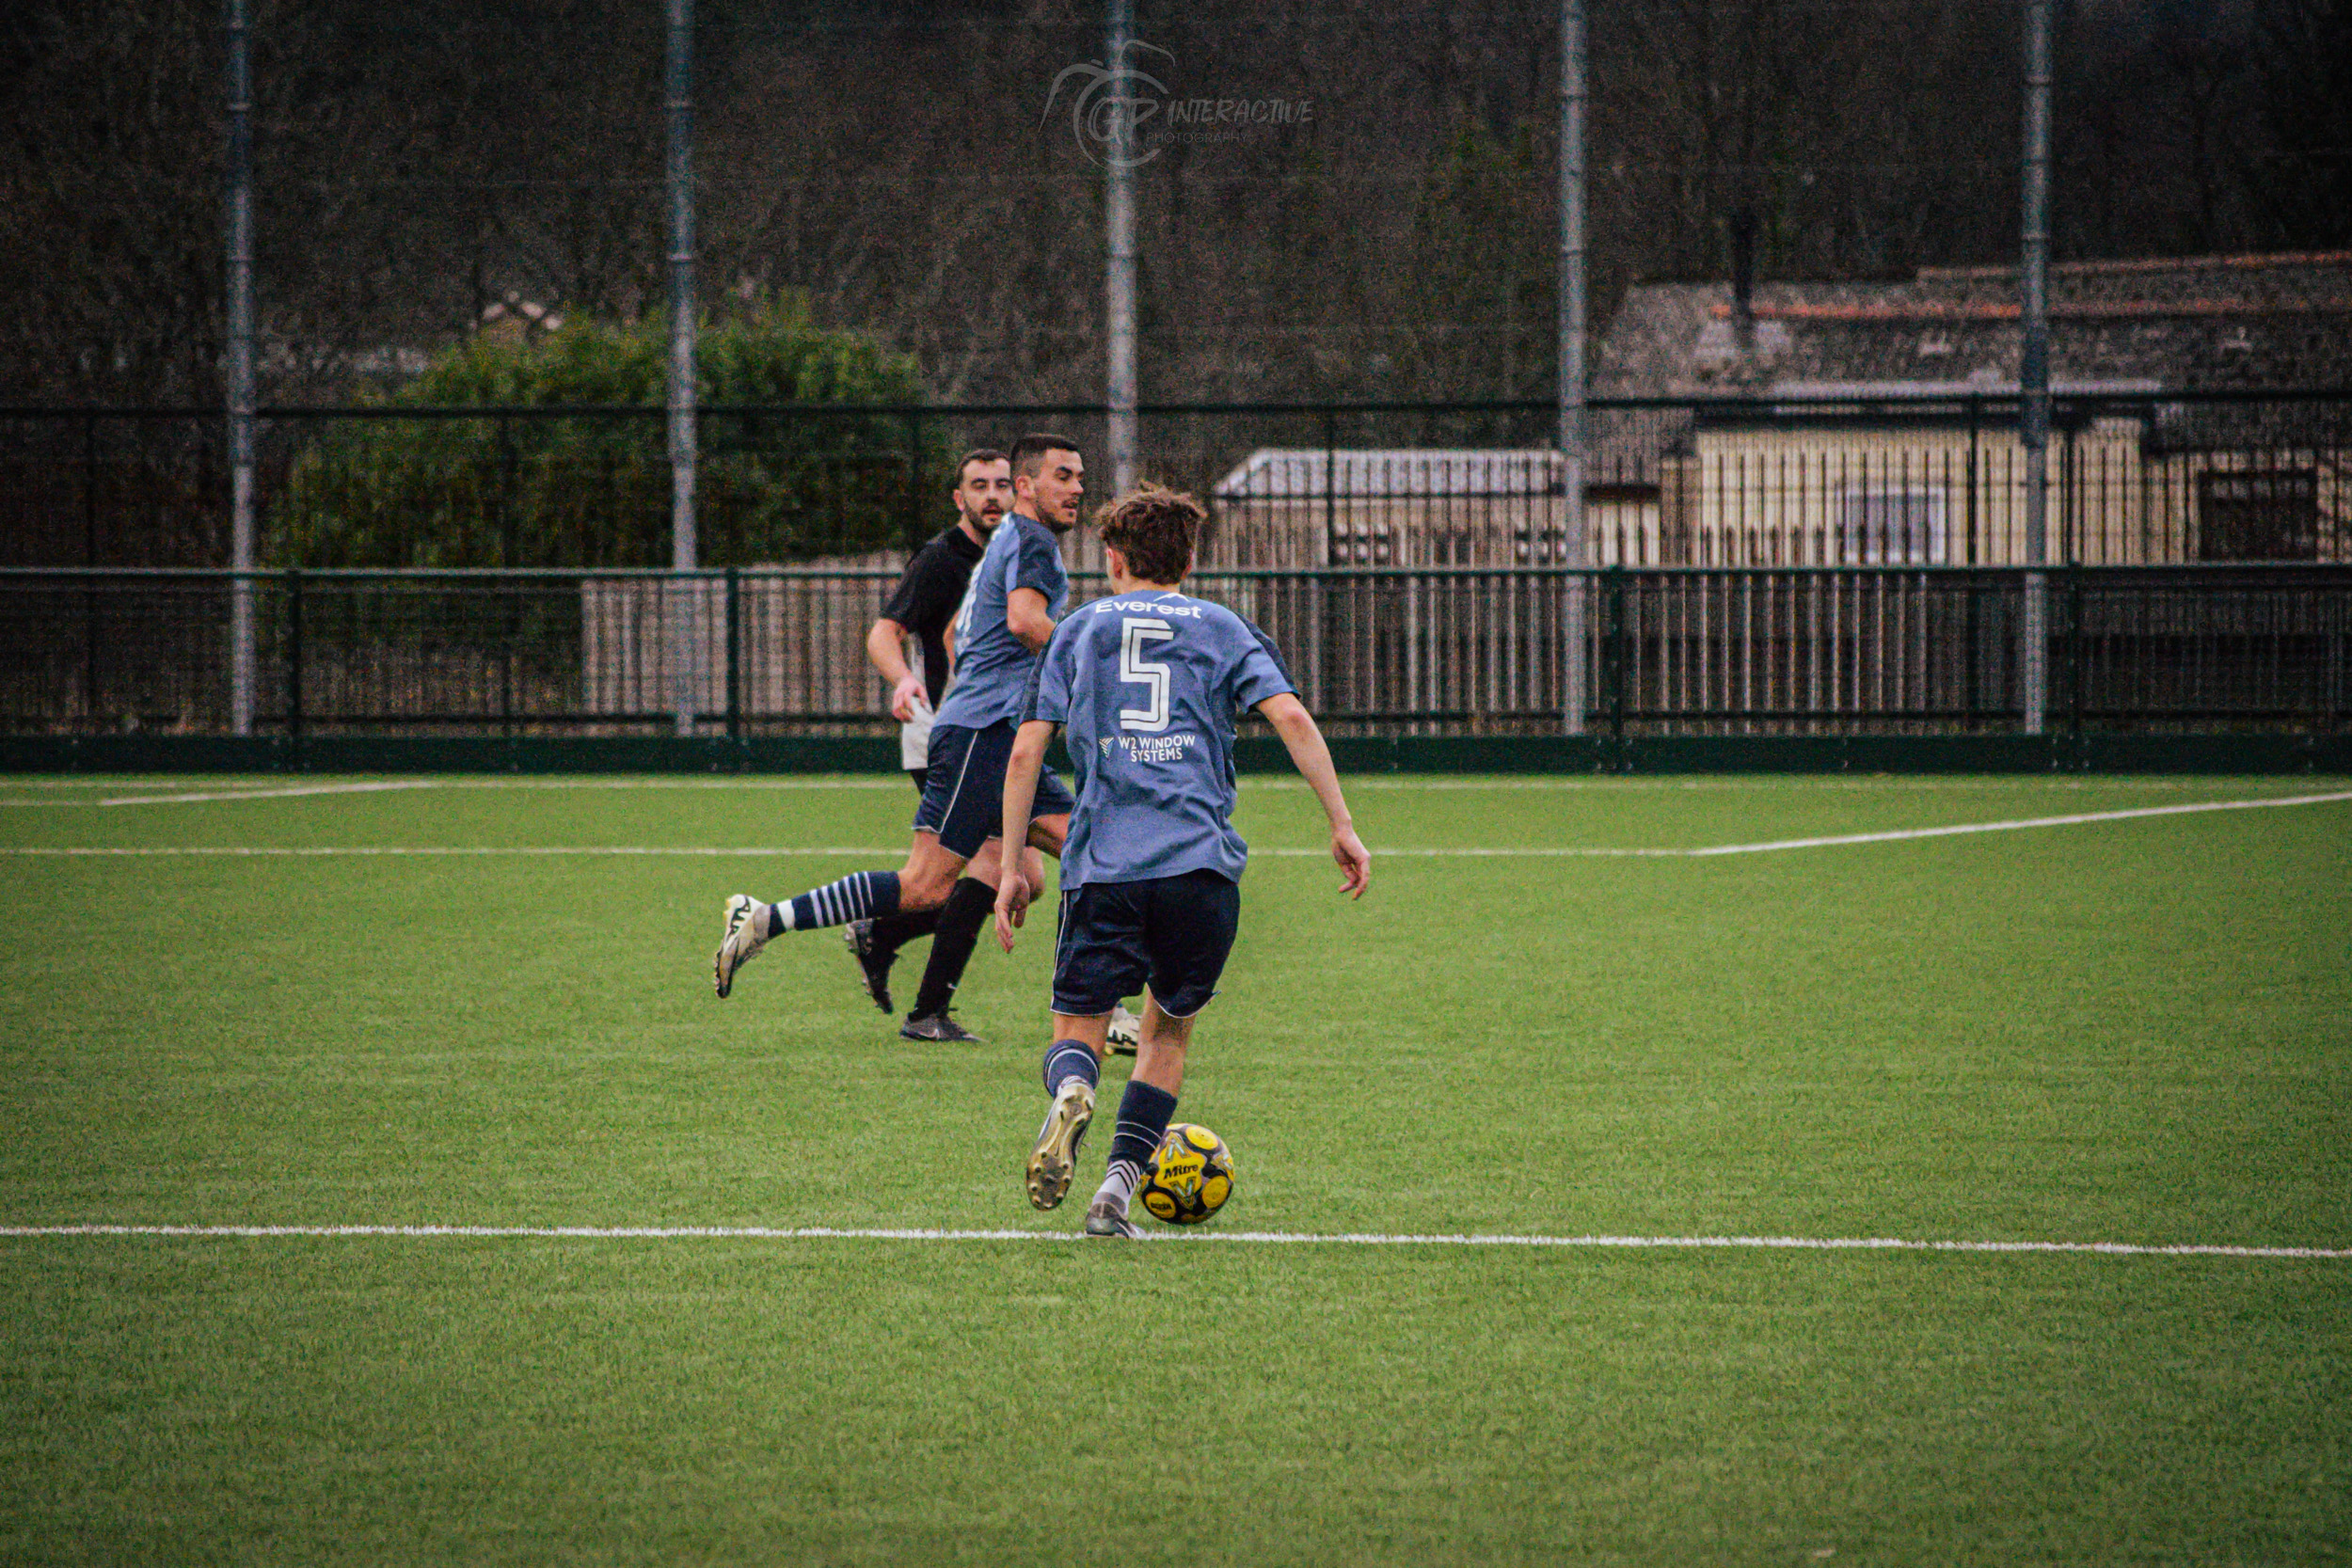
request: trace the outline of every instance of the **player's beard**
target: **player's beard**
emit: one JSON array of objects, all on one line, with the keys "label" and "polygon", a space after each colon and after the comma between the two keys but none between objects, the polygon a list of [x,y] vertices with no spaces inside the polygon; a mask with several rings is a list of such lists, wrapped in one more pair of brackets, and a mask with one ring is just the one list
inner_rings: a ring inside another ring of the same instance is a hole
[{"label": "player's beard", "polygon": [[984,510],[976,512],[960,502],[959,506],[966,522],[985,539],[992,536],[996,527],[1000,525],[1006,514],[1001,510],[992,514]]}]

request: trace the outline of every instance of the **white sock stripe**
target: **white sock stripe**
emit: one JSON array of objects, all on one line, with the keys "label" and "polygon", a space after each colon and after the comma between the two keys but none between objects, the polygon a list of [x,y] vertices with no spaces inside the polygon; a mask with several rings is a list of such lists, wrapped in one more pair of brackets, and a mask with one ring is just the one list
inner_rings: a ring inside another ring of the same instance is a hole
[{"label": "white sock stripe", "polygon": [[[1170,1243],[1325,1245],[1487,1246],[1550,1248],[1951,1252],[2332,1260],[2352,1259],[2352,1247],[2043,1241],[1992,1241],[1718,1235],[1667,1236],[1437,1233],[1414,1234],[1209,1231],[1170,1232],[1153,1238]],[[31,1239],[115,1236],[166,1238],[432,1238],[631,1240],[723,1240],[1031,1241],[1069,1242],[1083,1239],[1076,1231],[825,1227],[346,1225],[194,1225],[85,1223],[58,1225],[0,1225],[0,1237]]]}]

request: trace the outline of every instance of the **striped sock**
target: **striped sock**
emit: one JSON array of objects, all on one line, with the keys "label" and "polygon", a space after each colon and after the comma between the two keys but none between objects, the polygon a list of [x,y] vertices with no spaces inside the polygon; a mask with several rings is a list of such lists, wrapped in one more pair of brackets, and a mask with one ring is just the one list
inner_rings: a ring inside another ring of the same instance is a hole
[{"label": "striped sock", "polygon": [[1124,1163],[1139,1174],[1164,1138],[1177,1104],[1177,1097],[1168,1091],[1131,1078],[1121,1098],[1108,1157],[1114,1168]]},{"label": "striped sock", "polygon": [[894,914],[898,909],[900,897],[899,877],[896,872],[854,872],[834,882],[770,907],[770,934],[785,931],[806,930]]},{"label": "striped sock", "polygon": [[1065,1082],[1073,1077],[1083,1078],[1089,1085],[1099,1084],[1100,1064],[1092,1049],[1083,1042],[1075,1040],[1057,1040],[1050,1046],[1044,1060],[1043,1078],[1048,1094],[1057,1096]]},{"label": "striped sock", "polygon": [[1097,1192],[1097,1197],[1113,1196],[1122,1204],[1128,1202],[1140,1180],[1140,1166],[1131,1160],[1114,1158],[1110,1161],[1105,1179]]}]

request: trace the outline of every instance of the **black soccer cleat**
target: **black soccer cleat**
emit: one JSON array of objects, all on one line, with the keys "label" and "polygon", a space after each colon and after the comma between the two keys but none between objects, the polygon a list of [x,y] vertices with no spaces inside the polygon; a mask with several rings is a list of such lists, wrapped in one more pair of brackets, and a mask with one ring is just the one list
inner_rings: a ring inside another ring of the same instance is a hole
[{"label": "black soccer cleat", "polygon": [[872,940],[874,921],[869,919],[850,922],[843,929],[844,942],[859,969],[866,992],[885,1015],[894,1011],[888,982],[897,953],[881,953],[876,950]]},{"label": "black soccer cleat", "polygon": [[944,1009],[938,1013],[923,1017],[910,1017],[900,1028],[900,1037],[909,1040],[944,1043],[984,1043],[982,1037],[964,1029]]}]

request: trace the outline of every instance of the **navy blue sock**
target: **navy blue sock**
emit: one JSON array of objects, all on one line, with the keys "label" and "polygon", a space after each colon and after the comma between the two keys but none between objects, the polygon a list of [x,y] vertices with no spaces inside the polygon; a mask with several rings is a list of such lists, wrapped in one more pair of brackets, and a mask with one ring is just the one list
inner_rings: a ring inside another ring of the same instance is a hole
[{"label": "navy blue sock", "polygon": [[911,1017],[930,1017],[946,1011],[983,929],[993,915],[996,893],[987,882],[965,877],[956,883],[946,903],[938,911],[933,945]]},{"label": "navy blue sock", "polygon": [[854,872],[834,882],[771,907],[771,932],[810,929],[894,914],[898,909],[900,897],[899,877],[896,872]]},{"label": "navy blue sock", "polygon": [[1108,1158],[1114,1167],[1121,1162],[1129,1163],[1138,1174],[1164,1138],[1177,1104],[1177,1095],[1133,1078],[1127,1084],[1120,1105]]},{"label": "navy blue sock", "polygon": [[1100,1072],[1099,1061],[1090,1046],[1077,1040],[1057,1040],[1049,1048],[1044,1060],[1043,1077],[1048,1095],[1057,1095],[1064,1083],[1073,1077],[1081,1077],[1090,1085],[1099,1084]]},{"label": "navy blue sock", "polygon": [[906,943],[935,932],[942,911],[936,908],[914,912],[902,912],[874,918],[868,942],[876,955],[894,958]]}]

